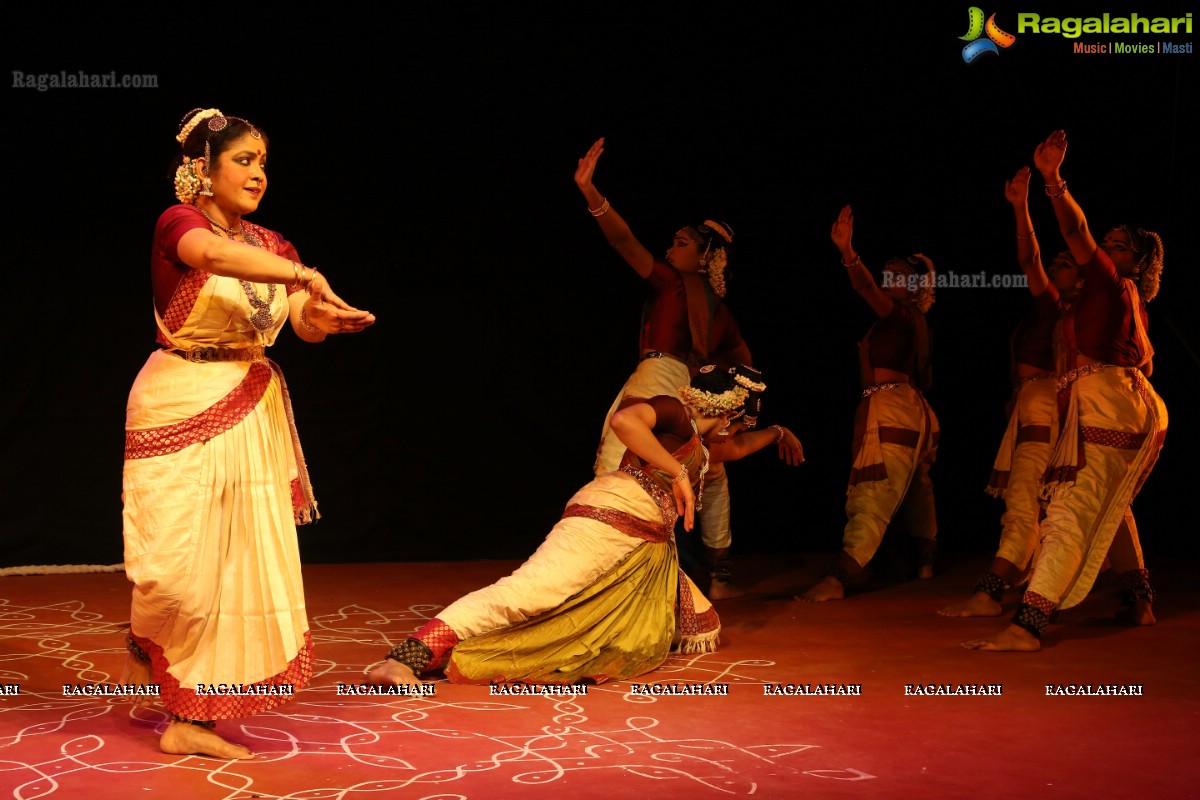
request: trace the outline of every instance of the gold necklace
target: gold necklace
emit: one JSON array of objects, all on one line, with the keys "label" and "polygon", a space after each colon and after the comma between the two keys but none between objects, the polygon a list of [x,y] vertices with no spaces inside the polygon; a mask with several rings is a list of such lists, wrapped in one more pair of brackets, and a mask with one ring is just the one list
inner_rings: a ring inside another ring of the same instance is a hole
[{"label": "gold necklace", "polygon": [[[274,319],[270,309],[276,295],[277,286],[273,283],[269,284],[268,297],[265,301],[258,295],[254,287],[249,281],[238,279],[243,290],[254,311],[249,319],[254,328],[261,332],[268,330],[274,325]],[[196,207],[214,227],[224,232],[232,240],[241,235],[244,242],[252,246],[259,246],[256,238],[243,234],[243,225],[235,231],[215,221],[204,209],[197,205]]]}]

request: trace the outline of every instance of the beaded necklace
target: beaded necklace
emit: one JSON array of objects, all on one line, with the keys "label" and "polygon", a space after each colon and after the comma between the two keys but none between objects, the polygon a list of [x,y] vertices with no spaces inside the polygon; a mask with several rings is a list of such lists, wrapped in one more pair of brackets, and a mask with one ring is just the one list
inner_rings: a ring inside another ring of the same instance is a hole
[{"label": "beaded necklace", "polygon": [[[254,311],[250,318],[250,322],[257,331],[264,332],[270,329],[274,324],[274,319],[270,309],[276,295],[277,286],[273,283],[269,284],[268,297],[265,301],[258,295],[254,287],[248,280],[238,280]],[[214,227],[225,233],[229,238],[235,240],[240,236],[245,243],[257,247],[262,246],[257,237],[244,233],[244,225],[240,226],[236,231],[215,221],[203,208],[195,206],[210,223]]]}]

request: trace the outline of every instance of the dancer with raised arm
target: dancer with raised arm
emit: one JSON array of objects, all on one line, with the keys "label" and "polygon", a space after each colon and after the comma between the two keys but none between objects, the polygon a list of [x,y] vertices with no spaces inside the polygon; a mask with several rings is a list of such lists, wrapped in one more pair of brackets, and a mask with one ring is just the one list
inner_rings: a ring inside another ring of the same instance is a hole
[{"label": "dancer with raised arm", "polygon": [[[734,318],[723,301],[726,294],[725,276],[733,244],[733,231],[727,224],[711,220],[677,230],[663,260],[655,258],[633,233],[626,221],[592,182],[605,142],[601,137],[579,161],[574,179],[610,246],[647,282],[652,293],[644,308],[637,366],[614,400],[604,422],[594,472],[597,477],[618,468],[626,445],[611,431],[610,420],[624,398],[671,394],[690,379],[701,364],[712,363],[725,368],[752,364],[751,355]],[[734,583],[729,555],[732,539],[728,482],[723,464],[715,464],[708,477],[706,507],[701,511],[700,530],[710,574],[709,596],[717,600],[735,597],[744,592]],[[756,420],[747,417],[743,425],[752,429]]]},{"label": "dancer with raised arm", "polygon": [[935,459],[939,432],[938,421],[924,395],[931,383],[930,338],[925,315],[934,300],[933,263],[921,253],[906,259],[893,258],[885,263],[881,282],[877,284],[853,246],[854,220],[850,206],[845,206],[830,230],[852,286],[879,317],[859,346],[863,391],[856,415],[853,460],[846,501],[847,522],[843,532],[843,548],[831,562],[823,579],[797,598],[810,603],[844,599],[846,584],[861,573],[881,544],[885,531],[898,512],[903,514],[918,551],[918,576],[931,578],[937,531],[933,491],[929,471]]},{"label": "dancer with raised arm", "polygon": [[1005,184],[1005,196],[1014,210],[1016,230],[1017,259],[1033,298],[1032,308],[1013,333],[1010,369],[1013,385],[1009,421],[995,461],[987,492],[1003,499],[1006,508],[1001,518],[1002,530],[999,545],[989,569],[976,583],[969,598],[940,609],[939,614],[951,617],[994,616],[1002,613],[1001,603],[1006,589],[1017,584],[1027,574],[1040,538],[1040,487],[1057,431],[1056,398],[1056,376],[1066,370],[1058,363],[1066,359],[1063,318],[1082,284],[1078,267],[1069,251],[1058,252],[1048,270],[1043,268],[1040,249],[1028,208],[1029,167],[1023,167]]},{"label": "dancer with raised arm", "polygon": [[993,636],[964,642],[965,648],[996,651],[1038,651],[1052,611],[1077,605],[1087,596],[1106,557],[1126,582],[1127,618],[1137,624],[1151,624],[1153,595],[1129,506],[1156,462],[1164,440],[1168,420],[1166,408],[1149,383],[1153,352],[1147,333],[1146,304],[1157,295],[1163,262],[1163,247],[1157,233],[1125,224],[1111,229],[1098,245],[1060,170],[1067,150],[1067,134],[1059,129],[1037,146],[1033,160],[1042,176],[1062,234],[1085,280],[1073,308],[1073,344],[1066,374],[1059,381],[1059,433],[1044,480],[1042,495],[1049,502],[1041,527],[1042,543],[1024,599],[1010,625]]}]

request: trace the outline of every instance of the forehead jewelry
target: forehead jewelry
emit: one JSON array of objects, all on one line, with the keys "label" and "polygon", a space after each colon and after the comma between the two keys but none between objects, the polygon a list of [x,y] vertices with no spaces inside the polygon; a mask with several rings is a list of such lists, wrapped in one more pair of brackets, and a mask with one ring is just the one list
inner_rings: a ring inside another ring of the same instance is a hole
[{"label": "forehead jewelry", "polygon": [[208,128],[211,132],[218,132],[225,129],[228,125],[230,119],[241,121],[249,127],[251,136],[256,139],[262,139],[261,132],[251,123],[243,118],[237,117],[227,117],[223,115],[219,115],[209,119],[207,124]]},{"label": "forehead jewelry", "polygon": [[201,122],[214,116],[221,116],[222,112],[218,109],[212,108],[207,109],[196,109],[187,119],[176,138],[181,145],[185,144],[187,139],[195,127]]}]

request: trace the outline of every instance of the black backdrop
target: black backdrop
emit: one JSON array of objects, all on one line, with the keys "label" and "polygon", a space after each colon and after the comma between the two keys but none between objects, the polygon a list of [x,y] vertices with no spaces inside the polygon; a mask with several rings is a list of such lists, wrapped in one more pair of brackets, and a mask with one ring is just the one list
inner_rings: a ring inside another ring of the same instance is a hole
[{"label": "black backdrop", "polygon": [[[1,250],[7,310],[0,317],[5,373],[0,461],[0,566],[121,560],[120,481],[124,400],[154,337],[146,258],[155,218],[173,200],[168,173],[178,117],[197,105],[251,118],[271,135],[270,190],[254,221],[285,233],[346,299],[378,314],[375,328],[309,347],[285,332],[272,353],[287,375],[324,519],[301,532],[302,554],[310,562],[523,557],[537,545],[574,489],[586,481],[604,412],[633,365],[643,286],[604,242],[571,179],[576,160],[599,135],[609,140],[595,180],[651,250],[664,249],[677,226],[710,217],[728,221],[738,233],[728,299],[769,385],[764,421],[792,426],[807,447],[808,464],[789,470],[767,452],[730,467],[736,550],[782,554],[838,548],[857,383],[855,345],[872,317],[850,289],[827,232],[841,204],[854,204],[860,253],[876,268],[889,255],[925,251],[943,272],[1016,274],[1011,215],[1002,186],[1050,130],[1065,127],[1072,141],[1064,172],[1096,228],[1128,218],[1162,233],[1167,254],[1162,293],[1151,307],[1157,387],[1173,414],[1163,458],[1136,506],[1147,547],[1170,556],[1198,554],[1188,507],[1198,440],[1193,398],[1200,396],[1196,295],[1196,55],[1078,55],[1064,36],[1020,34],[1011,49],[963,63],[968,6],[833,6],[789,12],[693,5],[631,16],[597,5],[560,6],[548,16],[510,8],[366,11],[347,5],[269,13],[226,3],[173,20],[39,7],[36,21],[10,20],[3,53],[10,72],[151,74],[157,89],[3,89],[5,218]],[[996,542],[1001,505],[982,492],[1004,424],[1008,334],[1029,304],[1023,289],[944,289],[932,311],[937,386],[929,396],[942,421],[943,443],[934,476],[944,548],[987,552]],[[1017,11],[1070,17],[1088,6],[1049,1],[983,10],[1015,34]],[[1191,3],[1110,3],[1113,15],[1183,16]],[[1034,183],[1032,203],[1044,250],[1060,247],[1050,210]],[[1082,36],[1082,41],[1193,41],[1181,35]]]}]

